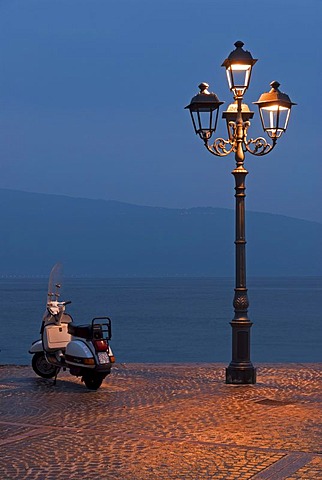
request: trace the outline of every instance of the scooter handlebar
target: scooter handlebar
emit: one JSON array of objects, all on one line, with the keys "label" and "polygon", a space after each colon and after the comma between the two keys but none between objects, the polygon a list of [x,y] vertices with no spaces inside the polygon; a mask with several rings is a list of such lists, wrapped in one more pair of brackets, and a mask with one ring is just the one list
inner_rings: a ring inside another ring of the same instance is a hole
[{"label": "scooter handlebar", "polygon": [[64,301],[66,302],[62,302],[65,306],[72,303],[72,301]]}]

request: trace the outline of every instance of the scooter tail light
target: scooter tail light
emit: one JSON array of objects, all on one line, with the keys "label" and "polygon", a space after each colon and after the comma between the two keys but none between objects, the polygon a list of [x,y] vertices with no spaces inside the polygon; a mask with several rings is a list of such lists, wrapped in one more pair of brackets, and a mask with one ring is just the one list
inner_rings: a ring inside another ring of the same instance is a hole
[{"label": "scooter tail light", "polygon": [[108,349],[108,345],[107,341],[103,339],[104,340],[94,340],[94,346],[96,351],[99,352],[106,352]]}]

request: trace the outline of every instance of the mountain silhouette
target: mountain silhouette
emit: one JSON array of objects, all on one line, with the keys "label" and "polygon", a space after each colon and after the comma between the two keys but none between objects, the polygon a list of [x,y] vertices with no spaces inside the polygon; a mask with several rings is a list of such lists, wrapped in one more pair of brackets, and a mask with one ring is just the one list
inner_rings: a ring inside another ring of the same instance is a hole
[{"label": "mountain silhouette", "polygon": [[[105,201],[0,189],[0,275],[47,275],[55,262],[60,261],[64,264],[66,274],[100,276],[173,276],[178,275],[201,276],[234,276],[234,210],[207,207],[203,208],[175,209],[141,206],[114,201]],[[246,212],[247,266],[248,276],[322,276],[322,224],[273,214]]]}]

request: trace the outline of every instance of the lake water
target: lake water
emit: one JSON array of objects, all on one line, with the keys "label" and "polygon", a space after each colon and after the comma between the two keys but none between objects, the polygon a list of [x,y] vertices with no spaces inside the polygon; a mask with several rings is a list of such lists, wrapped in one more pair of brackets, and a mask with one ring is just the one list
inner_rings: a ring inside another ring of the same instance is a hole
[{"label": "lake water", "polygon": [[[111,344],[118,362],[231,362],[231,328],[229,324],[234,315],[232,305],[234,280],[226,278],[145,278],[65,279],[61,299],[73,301],[68,310],[75,322],[81,324],[87,323],[95,316],[110,316],[112,320],[112,339]],[[254,324],[251,331],[251,362],[322,362],[322,315],[321,311],[322,289],[322,277],[305,277],[301,278],[249,278],[248,289],[250,303],[249,317]],[[0,364],[29,364],[31,359],[28,349],[32,341],[38,338],[41,320],[45,307],[47,288],[47,279],[23,278],[1,278],[0,283],[1,317],[0,322]]]}]

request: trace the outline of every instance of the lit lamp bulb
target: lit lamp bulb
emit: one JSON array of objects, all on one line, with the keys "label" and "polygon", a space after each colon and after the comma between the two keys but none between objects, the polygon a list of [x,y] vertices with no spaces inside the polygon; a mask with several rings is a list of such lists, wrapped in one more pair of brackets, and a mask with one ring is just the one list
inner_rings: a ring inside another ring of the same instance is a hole
[{"label": "lit lamp bulb", "polygon": [[286,130],[288,125],[290,115],[291,107],[296,104],[292,102],[287,94],[280,92],[279,87],[280,85],[276,80],[270,84],[272,88],[270,91],[262,94],[257,102],[253,102],[258,105],[263,128],[270,138],[275,139],[279,138]]},{"label": "lit lamp bulb", "polygon": [[230,53],[227,59],[223,62],[222,66],[226,67],[226,72],[229,88],[233,92],[235,97],[239,97],[243,96],[247,89],[249,85],[251,74],[252,68],[257,60],[253,58],[250,52],[246,51],[242,48],[244,43],[238,40],[235,44],[236,49]]}]

